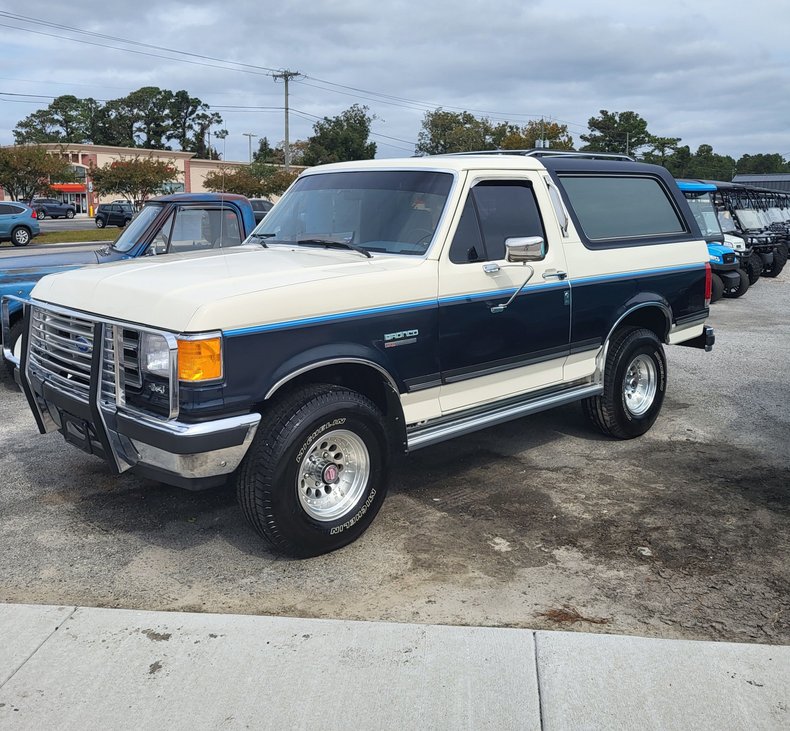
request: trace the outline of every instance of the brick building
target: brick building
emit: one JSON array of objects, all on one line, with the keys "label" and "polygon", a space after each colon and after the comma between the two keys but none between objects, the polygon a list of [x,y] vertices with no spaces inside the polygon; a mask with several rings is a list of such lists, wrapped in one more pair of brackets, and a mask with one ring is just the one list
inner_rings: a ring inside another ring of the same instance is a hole
[{"label": "brick building", "polygon": [[[178,180],[170,185],[168,192],[206,192],[204,181],[207,174],[222,169],[245,167],[248,163],[240,162],[195,159],[195,153],[189,152],[165,150],[155,150],[87,144],[73,144],[48,143],[40,145],[54,154],[61,155],[67,158],[72,165],[77,182],[52,184],[56,197],[74,204],[78,213],[92,214],[98,204],[116,199],[116,195],[100,196],[94,192],[89,172],[92,166],[101,167],[105,164],[138,156],[167,161],[174,165],[178,172]],[[5,199],[4,192],[0,187],[0,200]]]}]

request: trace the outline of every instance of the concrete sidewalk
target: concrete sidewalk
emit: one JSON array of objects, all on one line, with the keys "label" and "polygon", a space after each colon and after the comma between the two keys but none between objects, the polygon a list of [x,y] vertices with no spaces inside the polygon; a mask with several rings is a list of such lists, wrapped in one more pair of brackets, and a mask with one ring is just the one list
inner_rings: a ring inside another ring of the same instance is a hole
[{"label": "concrete sidewalk", "polygon": [[193,614],[0,604],[0,729],[252,728],[275,729],[781,729],[790,727],[790,647],[663,640],[578,633],[205,614]]}]

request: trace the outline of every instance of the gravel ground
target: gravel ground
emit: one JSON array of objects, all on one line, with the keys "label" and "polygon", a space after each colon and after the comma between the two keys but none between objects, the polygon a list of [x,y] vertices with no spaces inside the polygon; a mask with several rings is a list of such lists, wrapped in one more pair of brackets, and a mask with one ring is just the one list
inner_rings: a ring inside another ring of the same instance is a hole
[{"label": "gravel ground", "polygon": [[669,347],[670,385],[663,413],[649,435],[626,443],[607,440],[588,427],[578,406],[564,407],[415,453],[399,466],[387,501],[371,529],[355,544],[328,556],[298,562],[273,556],[242,519],[232,489],[193,494],[128,475],[113,478],[101,462],[65,444],[59,435],[38,436],[21,394],[0,388],[0,601],[458,624],[573,629],[677,638],[790,643],[790,465],[788,393],[790,346],[790,275],[762,280],[740,300],[724,300],[712,309],[718,340],[713,353]]}]

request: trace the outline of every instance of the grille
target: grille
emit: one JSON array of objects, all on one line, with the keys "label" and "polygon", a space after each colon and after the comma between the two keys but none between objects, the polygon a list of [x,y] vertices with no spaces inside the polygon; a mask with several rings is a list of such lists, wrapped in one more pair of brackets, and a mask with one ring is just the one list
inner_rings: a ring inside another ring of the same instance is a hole
[{"label": "grille", "polygon": [[89,320],[49,311],[34,306],[31,315],[31,323],[29,341],[29,367],[42,378],[58,388],[85,402],[89,401],[91,361],[93,350],[93,323]]},{"label": "grille", "polygon": [[[91,364],[94,347],[93,321],[34,307],[31,314],[29,366],[40,377],[55,387],[85,402],[89,401]],[[121,393],[139,390],[142,384],[138,358],[139,344],[139,332],[116,325],[104,325],[101,389],[102,403],[116,404],[115,347],[116,332],[120,332],[123,355],[119,375]]]},{"label": "grille", "polygon": [[139,332],[116,325],[106,325],[104,329],[102,369],[102,402],[109,404],[116,404],[117,399],[115,366],[116,362],[116,340],[120,335],[121,341],[122,359],[118,374],[121,397],[124,404],[127,391],[139,391],[142,384],[139,362]]}]

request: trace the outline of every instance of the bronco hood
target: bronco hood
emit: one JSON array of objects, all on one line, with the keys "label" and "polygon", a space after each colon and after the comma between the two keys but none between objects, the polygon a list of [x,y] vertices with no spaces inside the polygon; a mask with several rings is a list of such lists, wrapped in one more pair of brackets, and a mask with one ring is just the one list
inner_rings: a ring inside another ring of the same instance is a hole
[{"label": "bronco hood", "polygon": [[420,299],[436,295],[436,275],[430,276],[428,262],[418,257],[382,255],[367,259],[355,252],[278,246],[264,248],[254,244],[221,251],[148,257],[136,261],[112,263],[44,277],[31,293],[35,299],[110,318],[181,332],[232,330]]}]

